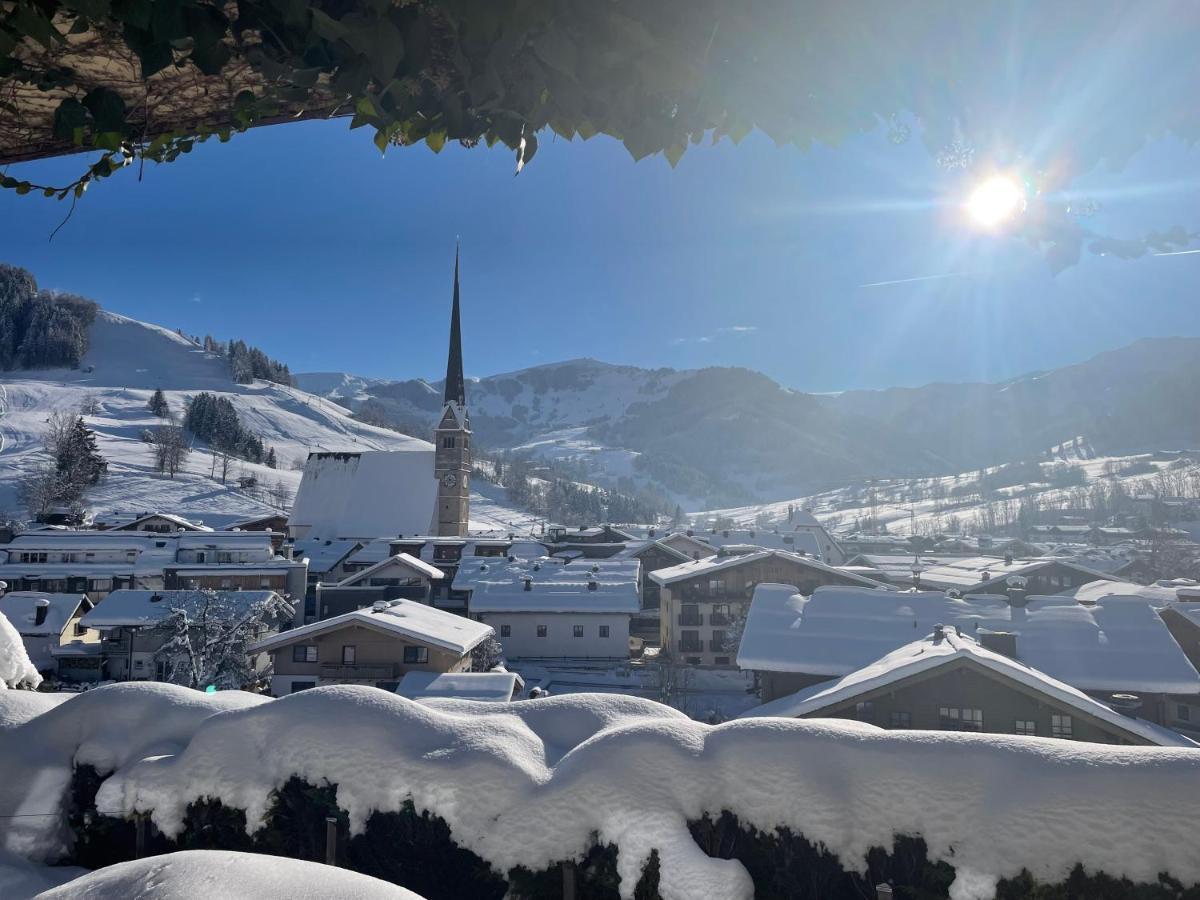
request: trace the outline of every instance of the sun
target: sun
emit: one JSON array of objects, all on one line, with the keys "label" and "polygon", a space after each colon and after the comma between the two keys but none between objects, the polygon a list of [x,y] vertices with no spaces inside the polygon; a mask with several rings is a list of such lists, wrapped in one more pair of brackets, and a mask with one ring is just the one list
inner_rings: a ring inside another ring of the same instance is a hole
[{"label": "sun", "polygon": [[974,189],[966,201],[965,208],[972,220],[979,226],[985,228],[996,228],[1025,210],[1026,204],[1025,195],[1020,185],[1010,177],[1002,175],[993,175],[982,182]]}]

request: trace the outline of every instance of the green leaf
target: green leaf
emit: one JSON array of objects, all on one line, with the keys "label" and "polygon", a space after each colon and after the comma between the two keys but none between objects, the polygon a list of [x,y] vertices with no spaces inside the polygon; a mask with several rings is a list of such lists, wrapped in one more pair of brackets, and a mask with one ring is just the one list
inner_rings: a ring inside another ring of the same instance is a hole
[{"label": "green leaf", "polygon": [[16,194],[21,195],[27,195],[32,189],[32,185],[28,182],[19,182],[15,187]]},{"label": "green leaf", "polygon": [[373,139],[375,144],[381,153],[385,153],[389,145],[389,135],[385,129],[378,129]]},{"label": "green leaf", "polygon": [[541,60],[556,71],[574,79],[577,70],[578,50],[575,44],[561,28],[551,27],[536,38],[533,44],[534,51]]},{"label": "green leaf", "polygon": [[111,132],[124,133],[126,107],[123,98],[115,91],[106,87],[96,87],[84,97],[82,102],[92,117],[95,129],[99,132]]},{"label": "green leaf", "polygon": [[672,168],[676,166],[684,154],[686,147],[686,143],[675,143],[666,148],[664,153],[668,161]]},{"label": "green leaf", "polygon": [[67,98],[62,101],[56,109],[54,115],[53,130],[55,137],[64,140],[80,143],[78,139],[82,134],[82,129],[86,126],[88,119],[88,110],[84,105],[74,98]]},{"label": "green leaf", "polygon": [[426,144],[435,154],[440,153],[444,146],[446,139],[446,133],[442,130],[437,130],[429,133],[426,138]]},{"label": "green leaf", "polygon": [[335,41],[345,39],[349,30],[340,22],[314,6],[311,10],[312,20],[312,29],[314,33],[328,41]]}]

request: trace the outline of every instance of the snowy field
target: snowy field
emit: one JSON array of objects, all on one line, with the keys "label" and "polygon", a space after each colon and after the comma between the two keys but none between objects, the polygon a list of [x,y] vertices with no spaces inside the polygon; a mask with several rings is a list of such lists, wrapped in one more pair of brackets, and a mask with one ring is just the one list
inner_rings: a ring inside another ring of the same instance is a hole
[{"label": "snowy field", "polygon": [[[998,881],[1026,869],[1040,881],[1059,882],[1076,866],[1149,883],[1164,871],[1188,885],[1200,881],[1200,857],[1194,845],[1194,792],[1180,787],[1200,781],[1200,750],[1108,746],[1016,736],[892,731],[841,720],[755,719],[708,727],[651,700],[585,693],[504,705],[445,700],[418,703],[369,687],[320,687],[275,700],[232,691],[208,695],[165,684],[127,683],[80,693],[0,733],[7,778],[0,782],[0,808],[21,816],[0,820],[0,850],[40,863],[62,858],[67,848],[63,822],[73,764],[85,764],[109,774],[96,798],[98,808],[119,816],[145,810],[165,836],[179,835],[189,802],[207,796],[246,811],[248,831],[262,824],[273,792],[292,777],[335,785],[352,833],[361,833],[372,811],[399,810],[407,800],[447,821],[453,838],[502,873],[518,865],[537,871],[563,859],[578,859],[596,841],[615,844],[622,896],[628,898],[652,849],[658,852],[663,900],[750,900],[755,888],[740,862],[709,857],[689,834],[688,821],[726,809],[761,830],[782,826],[824,845],[849,868],[861,869],[866,852],[904,834],[923,836],[931,861],[947,861],[956,871],[951,900],[992,898]],[[1,709],[18,692],[1,691]]]},{"label": "snowy field", "polygon": [[[718,520],[731,520],[736,527],[785,523],[789,506],[809,510],[835,534],[856,531],[856,524],[874,517],[890,534],[901,536],[954,532],[956,524],[964,532],[979,531],[975,524],[986,519],[990,502],[993,516],[1003,517],[1002,505],[1007,504],[1013,513],[1023,498],[1037,503],[1044,509],[1065,508],[1080,505],[1084,495],[1099,485],[1110,491],[1115,485],[1131,496],[1150,488],[1170,495],[1181,479],[1200,482],[1200,467],[1191,462],[1181,471],[1172,459],[1157,458],[1152,454],[1117,456],[1097,456],[1069,445],[1052,448],[1047,464],[1078,469],[1082,474],[1081,484],[1070,487],[1056,487],[1049,483],[1020,484],[996,489],[987,500],[974,492],[955,497],[954,490],[965,491],[964,486],[977,479],[980,472],[995,473],[999,467],[960,473],[956,475],[914,479],[878,479],[812,495],[759,504],[688,513],[689,520],[700,526]],[[1147,470],[1131,474],[1118,474],[1134,467]]]},{"label": "snowy field", "polygon": [[[282,485],[288,498],[294,496],[301,473],[292,467],[311,451],[397,449],[425,442],[355,421],[343,407],[297,389],[260,381],[247,385],[233,383],[225,360],[166,329],[101,310],[92,329],[90,350],[78,370],[45,370],[5,373],[0,388],[0,512],[22,516],[17,497],[17,480],[47,458],[41,447],[49,416],[58,409],[76,413],[85,399],[95,399],[99,411],[84,420],[97,433],[99,448],[109,463],[109,477],[89,494],[86,502],[95,511],[168,511],[218,526],[275,510],[276,497],[262,491],[257,497],[237,487],[237,474],[253,475],[264,489]],[[174,479],[155,473],[152,448],[141,439],[142,432],[161,423],[146,407],[154,390],[161,387],[173,412],[181,418],[187,399],[204,390],[230,398],[247,428],[276,450],[279,470],[238,460],[227,485],[213,478],[213,455],[199,443]],[[505,505],[503,490],[484,485],[481,494],[472,498],[472,528],[519,528],[532,518]]]}]

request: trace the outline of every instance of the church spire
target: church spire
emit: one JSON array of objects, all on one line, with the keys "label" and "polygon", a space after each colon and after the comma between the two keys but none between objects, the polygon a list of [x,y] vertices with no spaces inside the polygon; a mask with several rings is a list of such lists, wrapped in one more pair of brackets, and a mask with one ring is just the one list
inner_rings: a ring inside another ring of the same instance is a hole
[{"label": "church spire", "polygon": [[459,268],[459,250],[456,244],[456,254],[454,276],[452,316],[451,321],[449,349],[446,375],[444,400],[446,404],[455,403],[461,408],[465,407],[465,381],[463,371],[463,362],[461,341]]}]

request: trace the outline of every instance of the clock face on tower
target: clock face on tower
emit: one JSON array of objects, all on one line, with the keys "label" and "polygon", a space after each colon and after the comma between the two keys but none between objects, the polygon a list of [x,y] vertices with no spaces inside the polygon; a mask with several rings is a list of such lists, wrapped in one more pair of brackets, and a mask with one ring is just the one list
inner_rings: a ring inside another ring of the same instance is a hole
[{"label": "clock face on tower", "polygon": [[442,484],[448,488],[452,488],[456,486],[457,482],[457,476],[451,472],[442,477]]}]

